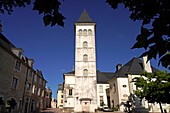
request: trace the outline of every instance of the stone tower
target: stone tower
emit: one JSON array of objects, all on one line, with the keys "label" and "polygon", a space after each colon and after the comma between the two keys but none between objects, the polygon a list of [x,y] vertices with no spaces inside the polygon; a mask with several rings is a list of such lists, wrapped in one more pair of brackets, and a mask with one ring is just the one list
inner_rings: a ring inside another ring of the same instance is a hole
[{"label": "stone tower", "polygon": [[88,112],[94,112],[94,111],[97,107],[97,89],[96,78],[96,61],[95,42],[95,29],[96,23],[92,21],[85,9],[76,23],[75,21],[75,25],[75,68],[75,93],[74,97],[75,101],[74,111],[77,112],[85,111]]}]

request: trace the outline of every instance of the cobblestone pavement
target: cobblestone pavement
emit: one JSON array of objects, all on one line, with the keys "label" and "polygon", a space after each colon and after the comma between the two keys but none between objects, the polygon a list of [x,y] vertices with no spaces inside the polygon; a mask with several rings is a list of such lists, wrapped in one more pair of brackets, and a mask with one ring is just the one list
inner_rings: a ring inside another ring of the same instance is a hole
[{"label": "cobblestone pavement", "polygon": [[63,109],[57,108],[48,108],[40,112],[43,113],[63,113],[62,110]]},{"label": "cobblestone pavement", "polygon": [[[71,112],[63,112],[62,109],[59,108],[48,108],[42,111],[41,111],[41,113],[71,113]],[[102,112],[102,111],[99,111],[97,113],[123,113],[123,112]],[[72,113],[73,113],[73,112]]]},{"label": "cobblestone pavement", "polygon": [[[39,113],[75,113],[73,112],[63,112],[61,108],[48,108],[44,110]],[[128,113],[126,112],[121,112],[117,111],[113,112],[107,112],[99,111],[96,113]],[[148,112],[151,113],[161,113],[159,112]],[[142,113],[141,111],[140,113]],[[170,113],[169,111],[168,113]]]}]

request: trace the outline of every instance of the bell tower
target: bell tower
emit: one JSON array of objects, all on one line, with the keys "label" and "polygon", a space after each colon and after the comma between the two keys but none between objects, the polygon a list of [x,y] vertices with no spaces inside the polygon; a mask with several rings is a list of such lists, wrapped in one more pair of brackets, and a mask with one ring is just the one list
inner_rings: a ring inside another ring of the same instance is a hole
[{"label": "bell tower", "polygon": [[97,92],[96,73],[96,59],[95,40],[95,29],[96,23],[92,21],[92,20],[86,11],[85,9],[79,18],[78,21],[74,23],[75,27],[75,96],[74,94],[75,104],[74,111],[77,112],[83,112],[81,111],[90,112],[94,112],[95,109],[97,109]]}]

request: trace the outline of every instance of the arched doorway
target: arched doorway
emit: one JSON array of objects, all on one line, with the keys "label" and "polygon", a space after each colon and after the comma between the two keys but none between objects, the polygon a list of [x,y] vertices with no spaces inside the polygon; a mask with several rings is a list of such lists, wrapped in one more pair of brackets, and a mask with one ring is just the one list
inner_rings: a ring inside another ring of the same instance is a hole
[{"label": "arched doorway", "polygon": [[9,98],[8,98],[6,102],[6,105],[5,106],[8,112],[10,113],[12,109],[14,109],[16,107],[17,103],[15,99],[16,98],[11,98],[13,97]]}]

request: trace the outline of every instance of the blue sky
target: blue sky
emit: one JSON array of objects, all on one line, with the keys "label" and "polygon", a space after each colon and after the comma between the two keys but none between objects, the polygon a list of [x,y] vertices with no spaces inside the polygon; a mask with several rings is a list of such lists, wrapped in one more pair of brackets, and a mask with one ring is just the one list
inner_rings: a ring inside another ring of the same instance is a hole
[{"label": "blue sky", "polygon": [[[107,72],[115,72],[116,66],[118,63],[125,64],[134,57],[138,57],[145,51],[142,49],[136,49],[132,50],[130,49],[136,41],[136,37],[140,32],[140,28],[141,22],[139,21],[134,22],[129,18],[130,12],[121,5],[120,5],[118,9],[114,10],[107,4],[106,5],[105,0],[66,0],[61,4],[60,10],[66,18],[64,27],[60,27],[56,25],[55,27],[45,27],[43,23],[42,15],[38,15],[38,12],[31,10],[33,6],[28,6],[25,8],[15,8],[13,13],[9,16],[5,11],[5,14],[0,14],[0,19],[2,23],[2,27],[3,33],[15,46],[24,49],[24,55],[35,60],[34,69],[42,70],[43,74],[45,78],[48,82],[47,86],[50,86],[53,92],[53,97],[57,98],[56,97],[58,84],[61,84],[63,81],[63,73],[70,72],[74,64],[74,37],[74,22],[76,22],[85,8],[86,10],[94,22],[96,22],[96,47],[97,67],[100,71]],[[159,69],[165,69],[157,66],[158,61],[152,59],[150,64]]]}]

